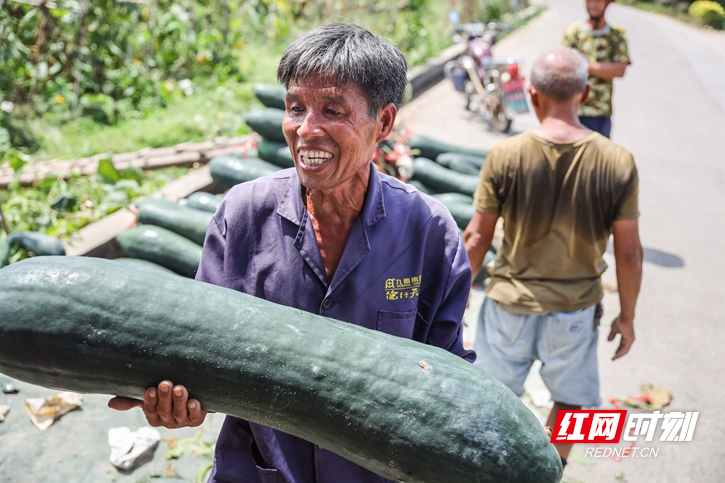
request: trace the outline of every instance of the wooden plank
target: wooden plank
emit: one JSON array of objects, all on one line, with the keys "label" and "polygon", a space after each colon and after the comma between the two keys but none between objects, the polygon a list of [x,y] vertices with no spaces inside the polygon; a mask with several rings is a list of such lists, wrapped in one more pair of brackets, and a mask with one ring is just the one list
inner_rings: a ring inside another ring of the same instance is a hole
[{"label": "wooden plank", "polygon": [[83,228],[68,240],[63,240],[62,242],[66,250],[66,254],[70,256],[94,256],[106,258],[113,258],[114,252],[117,251],[113,246],[115,238],[118,234],[132,226],[136,220],[136,216],[130,211],[124,208],[95,222],[90,224]]},{"label": "wooden plank", "polygon": [[144,163],[140,167],[151,169],[176,165],[190,164],[202,160],[202,154],[197,151],[188,151],[190,152],[175,153],[170,155],[151,157],[147,158],[142,161],[138,161],[139,164]]},{"label": "wooden plank", "polygon": [[[116,236],[133,225],[136,220],[135,214],[128,209],[124,208],[83,228],[69,240],[62,240],[67,255],[74,256],[88,256],[106,258],[117,258],[125,255],[115,241]],[[195,192],[212,188],[213,182],[208,165],[204,166],[170,183],[150,196],[153,197],[170,199],[174,201],[186,197]]]},{"label": "wooden plank", "polygon": [[186,197],[195,192],[204,190],[212,186],[213,182],[208,164],[168,184],[150,196],[171,199],[175,201]]}]

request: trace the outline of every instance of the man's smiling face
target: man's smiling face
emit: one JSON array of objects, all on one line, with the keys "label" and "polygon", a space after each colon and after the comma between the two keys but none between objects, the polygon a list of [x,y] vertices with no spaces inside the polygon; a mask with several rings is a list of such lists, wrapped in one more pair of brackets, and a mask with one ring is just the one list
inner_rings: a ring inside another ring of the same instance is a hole
[{"label": "man's smiling face", "polygon": [[381,138],[382,122],[370,116],[367,100],[359,86],[352,82],[337,86],[331,79],[320,76],[310,76],[306,79],[290,83],[287,94],[283,130],[295,162],[295,166],[301,183],[309,189],[326,190],[340,186],[363,169],[368,169],[378,142]]}]

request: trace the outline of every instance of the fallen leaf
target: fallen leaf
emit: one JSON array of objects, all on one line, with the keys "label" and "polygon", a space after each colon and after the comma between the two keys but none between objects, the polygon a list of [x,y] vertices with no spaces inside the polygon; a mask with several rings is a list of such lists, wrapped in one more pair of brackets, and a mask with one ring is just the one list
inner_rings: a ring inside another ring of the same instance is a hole
[{"label": "fallen leaf", "polygon": [[609,292],[613,293],[617,293],[618,291],[618,286],[615,284],[606,283],[602,283],[602,285],[603,289]]}]

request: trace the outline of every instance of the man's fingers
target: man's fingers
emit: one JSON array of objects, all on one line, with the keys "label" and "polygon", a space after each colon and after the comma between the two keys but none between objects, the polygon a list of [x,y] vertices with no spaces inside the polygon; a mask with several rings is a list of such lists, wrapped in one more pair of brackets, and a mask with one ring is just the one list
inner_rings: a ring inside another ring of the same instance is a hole
[{"label": "man's fingers", "polygon": [[126,411],[136,407],[142,407],[143,401],[131,398],[121,397],[117,396],[109,400],[108,405],[111,409],[122,411]]},{"label": "man's fingers", "polygon": [[122,397],[113,397],[108,404],[112,409],[127,410],[136,407],[141,407],[149,424],[155,427],[163,426],[169,428],[175,428],[193,426],[198,426],[202,424],[208,411],[203,410],[198,400],[190,399],[187,389],[180,385],[174,386],[171,381],[165,380],[160,383],[157,388],[151,387],[145,392],[143,401]]},{"label": "man's fingers", "polygon": [[157,395],[157,389],[152,387],[147,389],[144,395],[143,406],[143,411],[146,413],[152,412],[155,413],[157,409],[158,398]]},{"label": "man's fingers", "polygon": [[609,342],[613,341],[617,334],[620,333],[618,319],[615,319],[612,323],[610,332],[607,339]]},{"label": "man's fingers", "polygon": [[614,328],[613,326],[606,340],[610,342],[613,341],[617,333]]},{"label": "man's fingers", "polygon": [[173,392],[173,407],[172,414],[177,423],[182,424],[188,420],[189,416],[187,406],[188,393],[185,387],[177,385],[173,387],[172,394]]},{"label": "man's fingers", "polygon": [[206,415],[207,411],[201,409],[200,403],[195,399],[190,399],[187,404],[188,411],[190,420],[195,427],[203,423]]},{"label": "man's fingers", "polygon": [[634,339],[626,338],[622,337],[618,348],[612,360],[616,360],[622,357],[627,354],[633,345]]},{"label": "man's fingers", "polygon": [[161,426],[162,422],[157,412],[158,398],[158,389],[151,387],[145,393],[142,408],[148,422],[151,426],[156,427]]},{"label": "man's fingers", "polygon": [[627,346],[624,341],[625,340],[622,340],[615,354],[612,359],[613,361],[618,359],[625,355],[628,351],[629,348]]},{"label": "man's fingers", "polygon": [[175,421],[172,411],[173,403],[172,391],[173,385],[170,381],[162,381],[158,387],[157,396],[158,400],[156,410],[162,421],[167,424],[173,424]]}]

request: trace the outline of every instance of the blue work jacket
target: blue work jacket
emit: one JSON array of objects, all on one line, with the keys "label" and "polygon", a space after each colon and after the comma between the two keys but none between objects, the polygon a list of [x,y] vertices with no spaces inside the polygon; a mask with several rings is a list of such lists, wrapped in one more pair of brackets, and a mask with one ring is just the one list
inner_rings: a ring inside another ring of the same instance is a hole
[{"label": "blue work jacket", "polygon": [[[462,349],[462,321],[471,282],[471,271],[460,232],[450,214],[440,202],[393,178],[377,172],[371,163],[371,175],[362,211],[354,223],[333,280],[327,279],[313,227],[301,195],[301,184],[294,169],[287,169],[254,181],[235,186],[227,195],[211,222],[205,241],[197,280],[233,289],[280,304],[443,348],[472,362],[476,353]],[[333,453],[292,435],[233,417],[227,417],[218,439],[210,483],[381,483],[387,480]]]}]

